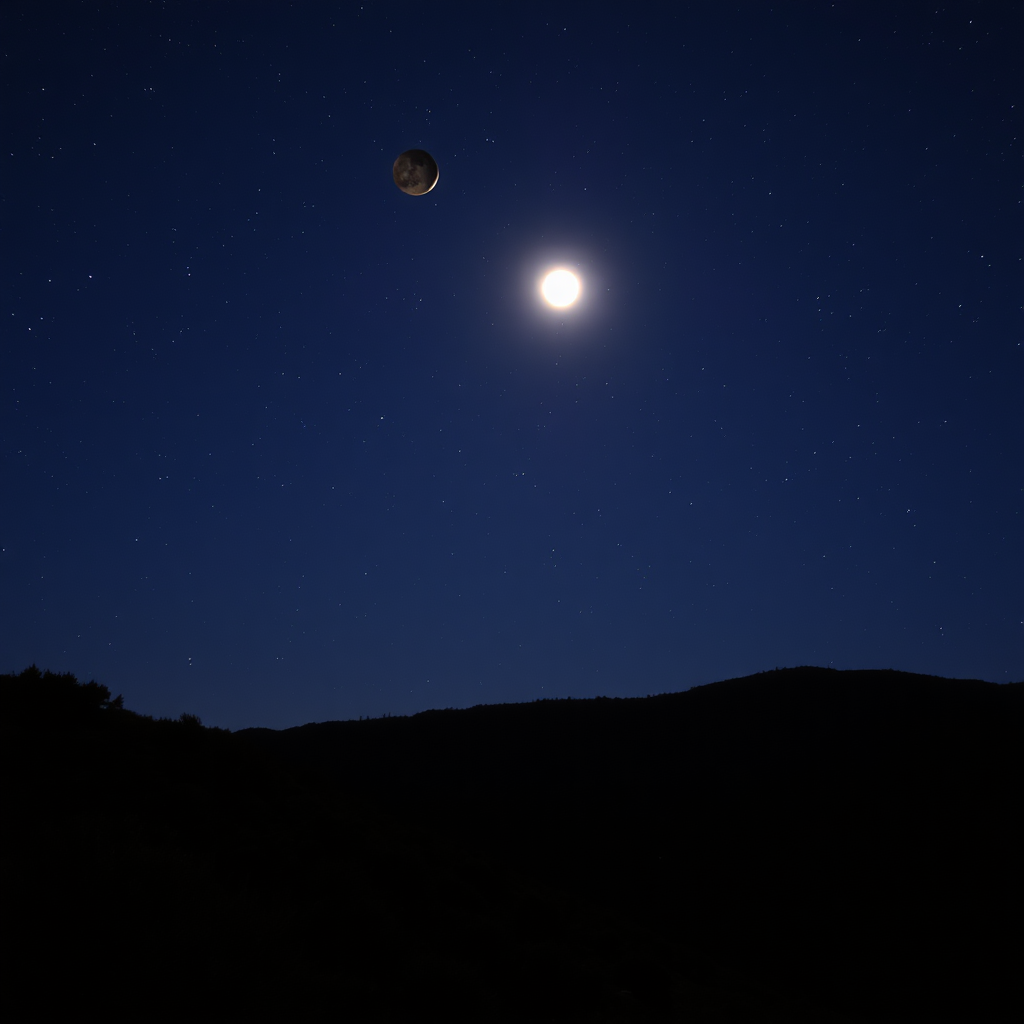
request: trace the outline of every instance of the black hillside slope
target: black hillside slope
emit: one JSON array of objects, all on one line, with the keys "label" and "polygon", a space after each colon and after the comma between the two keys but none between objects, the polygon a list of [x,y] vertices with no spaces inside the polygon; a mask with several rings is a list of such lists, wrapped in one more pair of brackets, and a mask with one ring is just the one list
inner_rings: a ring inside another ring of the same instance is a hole
[{"label": "black hillside slope", "polygon": [[1009,1020],[1021,1017],[1021,881],[1024,688],[886,672],[783,670],[646,699],[549,701],[231,734],[189,722],[154,721],[121,709],[104,688],[32,670],[3,678],[6,819],[13,824],[4,846],[7,937],[19,936],[11,1000],[28,990],[57,995],[56,986],[73,985],[85,1003],[144,1002],[155,1012],[191,1005],[296,1014],[347,1012],[355,1020],[407,1020],[435,1011],[453,1020]]}]

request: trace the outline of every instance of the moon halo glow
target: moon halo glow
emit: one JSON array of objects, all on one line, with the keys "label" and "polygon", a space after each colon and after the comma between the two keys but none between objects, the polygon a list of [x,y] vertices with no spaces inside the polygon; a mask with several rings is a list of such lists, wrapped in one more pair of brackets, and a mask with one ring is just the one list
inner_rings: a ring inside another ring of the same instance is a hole
[{"label": "moon halo glow", "polygon": [[541,294],[547,303],[556,308],[565,308],[572,305],[578,299],[580,292],[580,282],[577,276],[568,270],[560,268],[551,271],[544,277],[541,286]]}]

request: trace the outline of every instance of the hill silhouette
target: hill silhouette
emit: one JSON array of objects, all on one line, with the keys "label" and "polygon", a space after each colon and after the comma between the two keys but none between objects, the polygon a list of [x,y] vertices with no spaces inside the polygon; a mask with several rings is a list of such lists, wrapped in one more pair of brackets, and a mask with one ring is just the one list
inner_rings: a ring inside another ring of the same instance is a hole
[{"label": "hill silhouette", "polygon": [[695,1021],[1018,1020],[1022,1014],[1021,871],[1024,687],[892,673],[788,669],[647,698],[544,701],[235,733],[203,727],[194,716],[158,721],[126,711],[105,687],[33,669],[0,678],[4,763],[4,921],[10,950],[5,1001],[47,1015],[47,1001],[74,990],[81,1006],[128,1009],[140,1016],[217,1013],[304,1017],[328,1012],[362,1020],[410,1020],[431,1013],[466,1020]]}]

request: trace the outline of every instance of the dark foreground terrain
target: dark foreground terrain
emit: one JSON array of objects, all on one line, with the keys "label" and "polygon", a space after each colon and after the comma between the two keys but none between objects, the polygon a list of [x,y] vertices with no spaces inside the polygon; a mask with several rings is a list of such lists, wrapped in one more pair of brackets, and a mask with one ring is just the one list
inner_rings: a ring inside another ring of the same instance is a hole
[{"label": "dark foreground terrain", "polygon": [[1018,1021],[1022,1019],[1024,687],[900,674],[793,668],[640,700],[551,701],[231,734],[189,720],[157,721],[123,710],[104,687],[32,670],[2,678],[4,1007],[9,1021],[50,1017],[71,998],[85,1012],[130,1012],[139,1020],[247,1016],[261,1019],[551,1021]]}]

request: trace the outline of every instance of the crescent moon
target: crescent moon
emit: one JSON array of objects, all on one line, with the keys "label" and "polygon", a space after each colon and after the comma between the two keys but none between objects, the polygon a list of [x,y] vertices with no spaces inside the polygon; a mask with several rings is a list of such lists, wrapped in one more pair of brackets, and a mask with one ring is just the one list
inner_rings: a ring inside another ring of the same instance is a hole
[{"label": "crescent moon", "polygon": [[397,187],[406,194],[416,196],[423,195],[431,191],[438,181],[439,173],[437,164],[428,152],[418,149],[410,149],[397,156],[393,166],[393,178]]}]

